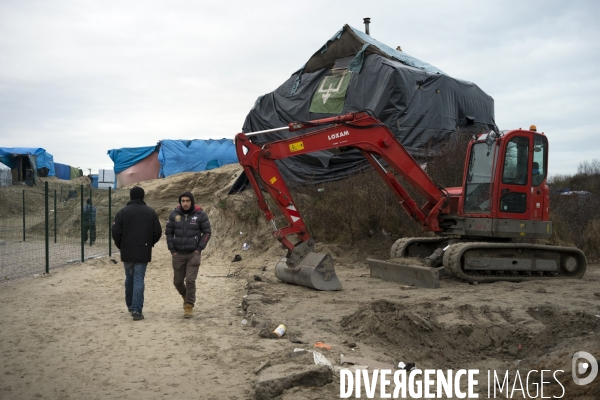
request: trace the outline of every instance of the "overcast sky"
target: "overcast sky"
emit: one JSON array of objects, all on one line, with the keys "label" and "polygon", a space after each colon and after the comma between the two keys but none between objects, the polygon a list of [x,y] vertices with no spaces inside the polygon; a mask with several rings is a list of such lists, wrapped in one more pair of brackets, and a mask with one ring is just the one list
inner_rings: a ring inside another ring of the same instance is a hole
[{"label": "overcast sky", "polygon": [[495,120],[500,129],[527,128],[533,123],[550,138],[550,174],[574,174],[580,162],[600,158],[600,1],[526,1],[378,0],[264,1],[209,1],[179,0],[138,1],[0,0],[0,147],[41,147],[54,156],[54,161],[97,173],[98,168],[114,166],[106,150],[154,145],[161,139],[209,139],[232,138],[241,130],[244,119],[258,97],[277,88],[346,23],[364,31],[363,17],[371,17],[370,36],[394,48],[399,44],[406,53],[433,65],[451,76],[473,82],[495,99]]}]

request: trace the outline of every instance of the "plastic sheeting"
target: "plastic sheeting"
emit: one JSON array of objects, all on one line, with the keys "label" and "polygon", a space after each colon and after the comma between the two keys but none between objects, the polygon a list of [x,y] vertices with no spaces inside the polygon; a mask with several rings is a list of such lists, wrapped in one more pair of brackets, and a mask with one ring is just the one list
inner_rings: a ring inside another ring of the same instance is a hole
[{"label": "plastic sheeting", "polygon": [[[352,72],[347,88],[341,114],[370,109],[376,118],[382,121],[413,156],[423,155],[443,145],[458,129],[475,132],[487,131],[495,127],[493,99],[474,84],[450,77],[435,67],[383,44],[350,26],[346,25],[308,60],[304,66],[274,91],[258,98],[243,124],[243,132],[253,132],[282,127],[293,121],[304,121],[330,117],[338,114],[314,113],[309,110],[316,96],[329,96],[334,88],[330,86],[323,88],[322,81],[331,75],[346,70]],[[297,182],[323,182],[342,178],[367,167],[367,163],[357,150],[353,150],[340,154],[324,151],[289,158],[277,162],[284,177]],[[259,135],[252,138],[255,143],[260,144],[294,136],[298,134],[285,131],[266,135]]]},{"label": "plastic sheeting", "polygon": [[158,157],[161,166],[160,171],[160,177],[167,177],[177,173],[202,171],[224,165],[238,162],[233,141],[230,139],[210,140],[197,140],[164,140],[160,142],[160,149]]},{"label": "plastic sheeting", "polygon": [[54,163],[55,169],[55,174],[57,178],[64,180],[70,180],[71,178],[71,167],[68,165],[63,164],[59,163]]},{"label": "plastic sheeting", "polygon": [[35,159],[36,167],[38,171],[46,169],[47,173],[37,173],[41,176],[55,176],[54,162],[51,154],[47,153],[45,149],[41,148],[26,148],[22,147],[14,148],[10,148],[0,147],[0,161],[12,169],[17,167],[16,157],[34,155]]},{"label": "plastic sheeting", "polygon": [[0,187],[4,187],[11,186],[12,184],[12,179],[11,168],[2,163],[0,163]]},{"label": "plastic sheeting", "polygon": [[119,188],[135,183],[158,178],[159,177],[160,165],[157,152],[152,152],[151,154],[136,164],[124,170],[116,175],[117,183],[116,187]]},{"label": "plastic sheeting", "polygon": [[158,146],[149,146],[145,147],[112,149],[106,152],[114,163],[114,172],[118,174],[128,168],[136,164],[148,156],[153,152],[156,151]]},{"label": "plastic sheeting", "polygon": [[83,176],[83,172],[81,169],[70,166],[70,178],[71,180],[76,179],[82,176]]}]

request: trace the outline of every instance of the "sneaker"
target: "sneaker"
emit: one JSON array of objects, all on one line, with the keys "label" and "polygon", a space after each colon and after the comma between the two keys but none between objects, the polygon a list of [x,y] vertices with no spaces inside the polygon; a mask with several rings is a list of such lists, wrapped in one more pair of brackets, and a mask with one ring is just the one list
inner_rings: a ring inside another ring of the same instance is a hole
[{"label": "sneaker", "polygon": [[128,312],[131,314],[129,315],[133,315],[133,310],[132,309],[128,309]]},{"label": "sneaker", "polygon": [[193,308],[194,306],[192,304],[186,303],[184,307],[184,318],[192,318],[193,314]]},{"label": "sneaker", "polygon": [[133,320],[135,321],[144,319],[144,317],[142,313],[141,312],[133,311],[132,314]]}]

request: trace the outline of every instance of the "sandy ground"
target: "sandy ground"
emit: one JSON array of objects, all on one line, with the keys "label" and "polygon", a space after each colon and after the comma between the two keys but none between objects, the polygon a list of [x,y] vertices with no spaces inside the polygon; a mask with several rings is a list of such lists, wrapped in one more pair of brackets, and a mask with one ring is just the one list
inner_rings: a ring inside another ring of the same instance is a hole
[{"label": "sandy ground", "polygon": [[[600,399],[600,376],[589,386],[575,386],[571,377],[571,358],[576,351],[586,351],[600,358],[600,265],[591,263],[584,279],[471,285],[450,278],[442,279],[442,289],[419,289],[371,278],[366,262],[334,254],[336,270],[345,289],[338,292],[321,292],[279,282],[274,276],[274,266],[283,251],[273,244],[265,224],[236,220],[218,201],[224,193],[201,183],[217,177],[215,183],[224,188],[235,177],[236,169],[225,169],[220,179],[217,171],[191,185],[210,217],[215,234],[203,258],[198,284],[198,299],[193,319],[184,319],[181,299],[172,284],[172,271],[164,237],[157,244],[146,277],[144,320],[133,322],[124,303],[123,268],[119,258],[106,256],[52,271],[48,276],[30,277],[0,285],[0,399],[173,399],[253,399],[257,377],[254,371],[262,362],[269,361],[273,367],[282,364],[314,364],[313,357],[294,357],[294,348],[314,349],[316,341],[330,345],[332,350],[318,350],[337,367],[343,355],[396,365],[399,361],[416,363],[419,368],[450,369],[479,368],[483,376],[489,370],[525,374],[532,369],[564,370],[558,374],[561,383],[546,384],[544,395],[573,399]],[[147,182],[148,203],[156,208],[163,219],[179,193],[186,189],[180,180]],[[322,387],[297,387],[285,390],[280,399],[332,399],[340,397],[339,373],[334,373],[333,381]],[[288,332],[280,339],[260,337],[261,328],[285,324]],[[487,385],[480,385],[480,398],[487,398]],[[235,253],[243,257],[241,262],[231,262]],[[243,243],[251,243],[249,251],[242,250]],[[519,391],[512,398],[522,398]],[[189,181],[189,175],[179,179]]]}]

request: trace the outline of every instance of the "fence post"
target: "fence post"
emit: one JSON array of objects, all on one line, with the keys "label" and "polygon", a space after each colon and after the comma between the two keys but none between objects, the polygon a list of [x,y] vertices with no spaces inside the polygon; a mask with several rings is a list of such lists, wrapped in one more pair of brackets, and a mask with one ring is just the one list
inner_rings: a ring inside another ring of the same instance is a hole
[{"label": "fence post", "polygon": [[46,180],[44,183],[45,189],[44,187],[45,197],[45,248],[46,270],[46,274],[49,274],[49,190],[48,183]]},{"label": "fence post", "polygon": [[111,188],[109,185],[108,190],[108,238],[109,252],[109,256],[112,256],[112,217],[111,213],[112,199],[112,195]]},{"label": "fence post", "polygon": [[[89,207],[88,213],[89,211],[89,218],[90,218],[88,222],[89,234],[89,245],[92,246],[92,238],[91,234],[92,230],[92,219],[93,211],[92,213],[93,207],[93,194],[92,190],[93,190],[92,186],[90,184],[89,191],[89,198],[90,202]],[[94,223],[94,230],[95,228],[95,221]]]},{"label": "fence post", "polygon": [[83,238],[84,232],[83,209],[84,203],[83,196],[84,198],[84,190],[83,185],[80,185],[80,208],[81,232],[80,236],[81,252],[81,262],[84,262],[84,242]]},{"label": "fence post", "polygon": [[54,193],[54,243],[57,243],[57,192],[55,188]]},{"label": "fence post", "polygon": [[26,220],[25,201],[25,191],[24,189],[22,193],[22,197],[23,223],[23,240],[25,243],[26,239]]}]

